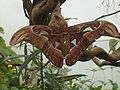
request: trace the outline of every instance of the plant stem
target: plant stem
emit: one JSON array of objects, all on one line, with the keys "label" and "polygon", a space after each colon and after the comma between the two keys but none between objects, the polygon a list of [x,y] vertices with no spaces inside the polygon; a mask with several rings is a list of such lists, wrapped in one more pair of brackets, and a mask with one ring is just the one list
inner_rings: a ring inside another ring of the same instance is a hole
[{"label": "plant stem", "polygon": [[[26,55],[28,55],[27,47],[28,49],[27,44],[28,43],[25,43],[24,48],[24,55],[28,56]],[[28,57],[25,57],[25,61],[27,58]]]},{"label": "plant stem", "polygon": [[92,76],[91,81],[93,82],[94,77],[95,73],[94,70]]},{"label": "plant stem", "polygon": [[105,74],[104,70],[102,70],[103,74],[104,81],[105,83]]},{"label": "plant stem", "polygon": [[111,68],[111,78],[113,82],[113,68]]},{"label": "plant stem", "polygon": [[42,86],[42,90],[44,90],[44,86],[43,73],[43,60],[42,51],[41,53],[41,69],[40,73],[41,71],[41,76]]},{"label": "plant stem", "polygon": [[[25,43],[24,48],[24,55],[27,55],[28,51],[27,53],[27,43]],[[28,79],[26,78],[27,74],[27,71],[25,67],[25,72],[24,76],[26,84],[28,83]],[[24,57],[25,61],[27,58],[28,57]],[[27,65],[26,66],[27,68]]]}]

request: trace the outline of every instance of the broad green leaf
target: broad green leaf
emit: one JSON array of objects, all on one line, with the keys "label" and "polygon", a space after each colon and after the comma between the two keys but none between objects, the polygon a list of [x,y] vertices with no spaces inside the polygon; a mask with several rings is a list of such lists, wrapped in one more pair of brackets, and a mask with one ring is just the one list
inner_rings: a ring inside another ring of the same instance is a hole
[{"label": "broad green leaf", "polygon": [[4,30],[1,26],[0,29],[0,33],[4,34]]},{"label": "broad green leaf", "polygon": [[[0,39],[0,51],[3,55],[7,57],[8,56],[13,56],[17,54],[12,50],[10,46],[6,46],[5,41],[1,36]],[[17,61],[16,59],[13,59],[12,62]]]},{"label": "broad green leaf", "polygon": [[5,41],[0,35],[0,46],[6,46]]},{"label": "broad green leaf", "polygon": [[119,41],[115,39],[110,39],[109,42],[109,48],[110,48],[109,52],[114,51],[115,51],[116,48],[116,44],[117,45]]},{"label": "broad green leaf", "polygon": [[6,47],[5,41],[1,36],[0,38],[0,50],[3,54],[4,53],[5,56],[9,56],[10,54],[10,53],[7,46]]}]

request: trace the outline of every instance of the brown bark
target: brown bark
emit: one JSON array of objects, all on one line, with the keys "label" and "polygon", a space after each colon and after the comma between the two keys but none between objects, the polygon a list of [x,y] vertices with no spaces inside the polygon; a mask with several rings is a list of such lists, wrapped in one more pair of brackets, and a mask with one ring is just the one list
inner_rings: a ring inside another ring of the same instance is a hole
[{"label": "brown bark", "polygon": [[[120,60],[120,47],[115,51],[111,54],[109,54],[103,49],[99,47],[95,46],[96,47],[92,47],[90,50],[86,50],[80,58],[79,62],[80,61],[88,61],[92,59],[93,59],[93,60],[98,66],[109,65],[116,66],[120,66],[120,62],[116,62]],[[98,58],[93,58],[96,56]],[[99,60],[102,59],[102,61]]]}]

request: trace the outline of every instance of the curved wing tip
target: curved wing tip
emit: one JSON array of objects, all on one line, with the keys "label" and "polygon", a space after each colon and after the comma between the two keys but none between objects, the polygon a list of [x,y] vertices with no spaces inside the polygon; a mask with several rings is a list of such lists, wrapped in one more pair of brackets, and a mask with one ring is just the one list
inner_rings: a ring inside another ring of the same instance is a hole
[{"label": "curved wing tip", "polygon": [[11,42],[10,40],[9,45],[13,46],[13,44]]},{"label": "curved wing tip", "polygon": [[14,44],[12,40],[10,40],[9,43],[9,45],[14,46],[15,44],[15,42]]},{"label": "curved wing tip", "polygon": [[118,33],[115,37],[115,38],[119,38],[120,40],[120,33]]}]

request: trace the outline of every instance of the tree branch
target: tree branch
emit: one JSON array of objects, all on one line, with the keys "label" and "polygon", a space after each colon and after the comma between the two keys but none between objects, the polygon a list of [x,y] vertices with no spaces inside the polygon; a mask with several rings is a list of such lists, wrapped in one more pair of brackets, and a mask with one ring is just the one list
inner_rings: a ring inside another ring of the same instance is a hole
[{"label": "tree branch", "polygon": [[[119,66],[120,68],[120,62],[117,61],[120,60],[120,53],[119,55],[120,51],[120,48],[119,48],[114,52],[111,54],[109,54],[101,48],[96,46],[97,47],[93,47],[89,50],[86,50],[80,58],[79,62],[80,61],[85,61],[83,62],[88,61],[92,59],[95,64],[99,66],[110,65],[115,66]],[[106,61],[100,61],[100,59],[104,59]]]}]

